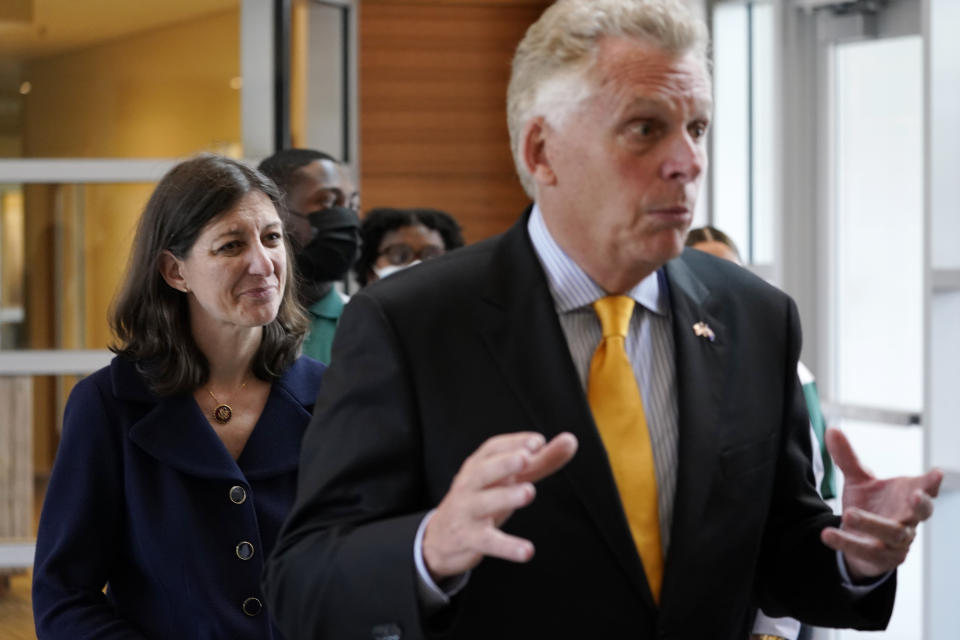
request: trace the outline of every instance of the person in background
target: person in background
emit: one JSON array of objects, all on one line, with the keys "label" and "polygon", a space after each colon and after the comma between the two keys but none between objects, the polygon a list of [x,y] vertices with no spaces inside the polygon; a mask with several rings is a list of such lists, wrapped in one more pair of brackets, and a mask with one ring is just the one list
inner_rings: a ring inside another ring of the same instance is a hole
[{"label": "person in background", "polygon": [[300,300],[311,316],[310,328],[303,346],[303,353],[325,363],[330,362],[333,337],[347,298],[334,285],[345,278],[357,255],[359,243],[359,196],[348,168],[328,154],[312,149],[284,149],[263,160],[258,169],[276,182],[284,195],[288,214],[285,221],[292,241],[300,283]]},{"label": "person in background", "polygon": [[[821,408],[814,376],[802,362],[798,362],[798,373],[811,425],[812,467],[817,488],[824,499],[833,499],[836,495],[833,462],[827,449],[825,440],[826,424]],[[715,256],[742,266],[743,262],[738,248],[732,238],[723,231],[709,225],[689,230],[685,244],[689,247]],[[758,611],[753,630],[753,640],[805,640],[811,637],[811,629],[794,619],[786,617],[772,618]]]},{"label": "person in background", "polygon": [[283,204],[275,184],[257,171],[225,157],[203,155],[174,166],[159,182],[140,218],[127,271],[111,312],[115,357],[108,366],[77,382],[66,405],[62,436],[40,517],[33,580],[33,605],[39,639],[113,638],[270,640],[281,637],[265,608],[259,582],[263,563],[293,502],[301,438],[311,413],[324,366],[299,354],[308,321],[297,300],[281,214]]},{"label": "person in background", "polygon": [[743,263],[738,249],[734,241],[724,231],[708,225],[690,229],[685,240],[685,245],[735,263],[742,266]]},{"label": "person in background", "polygon": [[798,313],[789,297],[744,269],[683,246],[706,167],[706,143],[712,108],[706,26],[679,0],[556,0],[528,30],[514,56],[507,101],[508,127],[519,176],[533,203],[510,230],[360,290],[348,304],[304,443],[297,500],[265,569],[264,590],[287,638],[439,639],[599,638],[745,640],[751,631],[756,606],[824,626],[884,627],[892,611],[897,567],[905,560],[920,522],[930,517],[943,472],[878,480],[862,467],[842,432],[828,430],[831,453],[846,477],[842,520],[819,498],[811,481],[809,423],[796,371],[801,341]]},{"label": "person in background", "polygon": [[421,208],[402,209],[390,208],[376,208],[368,211],[360,227],[361,247],[359,256],[354,266],[355,275],[358,283],[363,286],[386,277],[391,274],[463,246],[464,242],[460,226],[453,217],[443,211]]}]

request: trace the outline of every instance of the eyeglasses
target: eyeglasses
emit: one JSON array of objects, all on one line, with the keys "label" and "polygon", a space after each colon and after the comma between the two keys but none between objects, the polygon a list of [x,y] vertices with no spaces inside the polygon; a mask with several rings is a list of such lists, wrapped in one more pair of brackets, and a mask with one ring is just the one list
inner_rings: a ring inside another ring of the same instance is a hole
[{"label": "eyeglasses", "polygon": [[435,258],[445,253],[445,249],[434,245],[426,245],[421,247],[419,251],[415,250],[407,244],[403,243],[398,243],[387,246],[378,253],[378,257],[381,256],[385,257],[390,264],[398,266],[407,264],[417,259],[423,261]]}]

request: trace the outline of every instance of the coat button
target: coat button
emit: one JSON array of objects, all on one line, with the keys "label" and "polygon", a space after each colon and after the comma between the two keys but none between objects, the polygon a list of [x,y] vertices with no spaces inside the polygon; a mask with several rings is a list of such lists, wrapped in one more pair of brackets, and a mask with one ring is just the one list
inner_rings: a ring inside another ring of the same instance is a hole
[{"label": "coat button", "polygon": [[243,560],[247,560],[251,559],[254,555],[254,546],[250,542],[242,541],[236,545],[236,554],[239,559]]},{"label": "coat button", "polygon": [[252,617],[258,615],[262,610],[263,606],[261,601],[255,597],[249,597],[243,601],[242,609],[245,614]]},{"label": "coat button", "polygon": [[402,640],[403,636],[402,628],[398,624],[392,623],[375,625],[370,632],[374,640]]},{"label": "coat button", "polygon": [[242,486],[236,485],[231,487],[229,491],[229,499],[235,504],[242,504],[246,499],[246,491]]}]

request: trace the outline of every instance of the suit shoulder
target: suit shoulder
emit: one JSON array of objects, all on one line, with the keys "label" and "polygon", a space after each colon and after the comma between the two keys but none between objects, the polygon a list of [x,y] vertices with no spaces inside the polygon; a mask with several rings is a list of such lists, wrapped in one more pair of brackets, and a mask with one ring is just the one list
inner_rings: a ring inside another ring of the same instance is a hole
[{"label": "suit shoulder", "polygon": [[324,373],[327,368],[326,365],[306,355],[301,355],[288,369],[278,381],[285,388],[304,406],[311,406],[315,399]]},{"label": "suit shoulder", "polygon": [[429,307],[433,303],[447,304],[453,299],[471,296],[486,282],[491,272],[496,253],[503,236],[499,235],[469,246],[457,249],[437,258],[390,276],[365,288],[357,295],[368,295],[386,307],[404,306],[410,304]]},{"label": "suit shoulder", "polygon": [[789,295],[764,280],[744,267],[698,250],[687,248],[677,260],[684,265],[709,289],[712,298],[748,298],[771,301],[775,304],[782,304],[791,299]]},{"label": "suit shoulder", "polygon": [[[104,398],[114,396],[115,379],[129,374],[119,362],[122,358],[114,357],[110,364],[87,375],[77,381],[70,393],[69,402],[73,404],[81,403],[86,404],[99,397]],[[121,370],[118,372],[118,363]]]},{"label": "suit shoulder", "polygon": [[101,447],[103,443],[120,437],[115,428],[117,411],[123,402],[116,391],[117,380],[131,375],[122,358],[116,356],[110,364],[84,377],[76,383],[70,393],[64,410],[62,432],[62,449],[80,449]]}]

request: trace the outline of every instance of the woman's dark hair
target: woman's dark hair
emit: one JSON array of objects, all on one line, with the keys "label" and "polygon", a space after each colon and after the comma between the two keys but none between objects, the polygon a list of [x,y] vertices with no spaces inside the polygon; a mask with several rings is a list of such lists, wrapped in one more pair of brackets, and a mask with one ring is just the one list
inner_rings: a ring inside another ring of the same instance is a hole
[{"label": "woman's dark hair", "polygon": [[454,218],[447,213],[439,210],[423,208],[398,209],[394,208],[374,208],[367,213],[360,227],[361,245],[360,254],[354,265],[354,270],[359,286],[365,286],[368,281],[368,276],[377,260],[381,241],[387,233],[408,226],[422,225],[437,232],[442,238],[445,250],[449,251],[464,246],[461,228]]},{"label": "woman's dark hair", "polygon": [[731,237],[722,231],[710,225],[689,230],[684,246],[691,247],[697,244],[709,242],[718,242],[723,244],[733,251],[738,260],[742,260],[737,246]]},{"label": "woman's dark hair", "polygon": [[[192,391],[205,383],[209,376],[209,364],[193,339],[186,296],[166,283],[160,272],[160,257],[166,249],[179,259],[185,258],[205,225],[233,209],[248,193],[261,192],[269,198],[282,217],[282,200],[276,185],[259,172],[229,158],[210,154],[204,154],[178,164],[163,177],[152,194],[140,218],[124,280],[111,308],[109,321],[116,338],[111,350],[134,361],[152,389],[161,396]],[[253,373],[260,379],[269,381],[280,376],[297,359],[308,325],[307,317],[297,301],[294,271],[288,260],[284,292],[276,318],[263,328],[263,338],[252,364]],[[293,255],[286,237],[284,241],[287,257]]]}]

